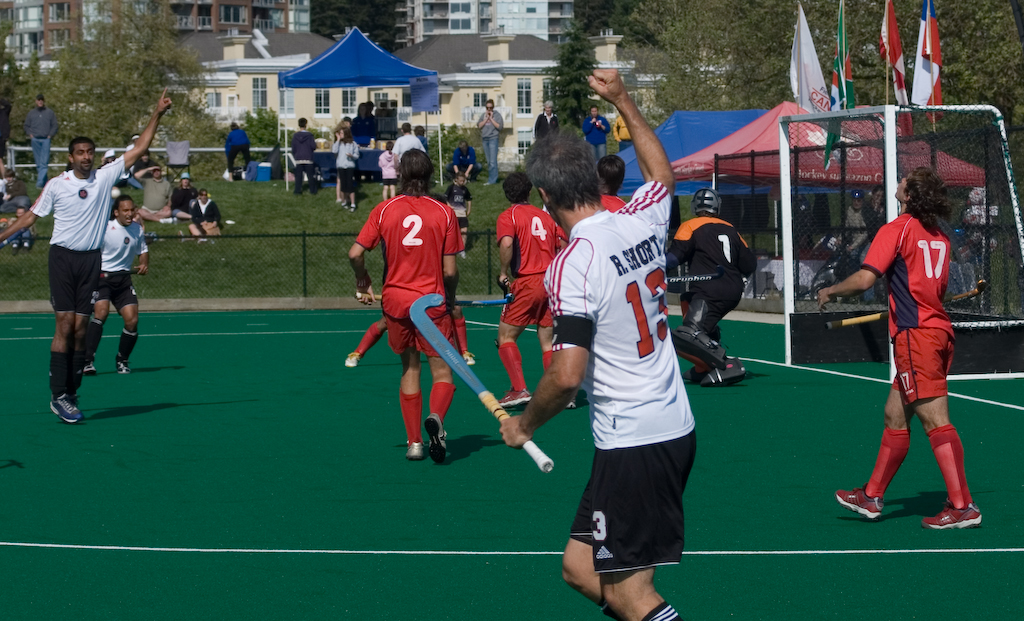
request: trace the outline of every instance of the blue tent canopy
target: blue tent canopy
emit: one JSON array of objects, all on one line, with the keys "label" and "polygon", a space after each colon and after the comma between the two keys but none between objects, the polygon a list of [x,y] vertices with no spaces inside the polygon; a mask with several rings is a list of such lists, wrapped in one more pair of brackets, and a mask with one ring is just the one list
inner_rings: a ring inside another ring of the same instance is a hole
[{"label": "blue tent canopy", "polygon": [[387,52],[365,37],[358,28],[353,28],[346,36],[322,54],[304,65],[278,74],[279,88],[339,88],[408,86],[411,78],[436,75],[435,71],[426,70],[408,64]]},{"label": "blue tent canopy", "polygon": [[[750,123],[768,111],[763,109],[730,111],[676,111],[661,125],[655,131],[667,154],[670,163],[707,147]],[[631,147],[618,154],[626,164],[625,180],[619,194],[625,195],[634,193],[643,183],[643,178],[637,163],[634,149]],[[701,182],[685,182],[676,184],[675,195],[680,196],[690,195],[708,184]]]}]

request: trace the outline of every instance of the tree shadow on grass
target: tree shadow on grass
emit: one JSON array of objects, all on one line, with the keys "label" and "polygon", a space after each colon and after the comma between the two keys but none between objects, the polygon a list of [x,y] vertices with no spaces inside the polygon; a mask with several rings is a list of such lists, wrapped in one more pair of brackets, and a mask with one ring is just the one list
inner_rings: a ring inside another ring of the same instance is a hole
[{"label": "tree shadow on grass", "polygon": [[5,460],[0,460],[0,469],[9,468],[16,468],[23,469],[25,468],[24,464],[18,461],[11,459]]},{"label": "tree shadow on grass", "polygon": [[103,410],[89,416],[85,420],[97,420],[143,414],[180,407],[213,406],[258,401],[255,399],[220,402],[198,403],[161,403],[145,404],[125,406]]}]

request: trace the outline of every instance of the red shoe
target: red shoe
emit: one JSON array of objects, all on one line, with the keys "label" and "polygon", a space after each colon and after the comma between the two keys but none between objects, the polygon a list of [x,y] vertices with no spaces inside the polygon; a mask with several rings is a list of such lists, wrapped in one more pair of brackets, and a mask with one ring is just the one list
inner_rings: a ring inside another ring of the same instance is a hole
[{"label": "red shoe", "polygon": [[982,521],[982,515],[977,505],[972,502],[962,509],[955,509],[947,498],[943,511],[934,517],[924,518],[921,527],[931,529],[958,529],[979,527]]},{"label": "red shoe", "polygon": [[856,488],[852,491],[838,490],[835,495],[836,500],[840,505],[849,510],[861,514],[869,520],[874,521],[878,519],[884,504],[881,497],[872,497],[868,496],[864,493],[863,488]]},{"label": "red shoe", "polygon": [[510,389],[498,403],[504,408],[508,408],[527,403],[531,400],[532,396],[528,390],[516,391]]}]

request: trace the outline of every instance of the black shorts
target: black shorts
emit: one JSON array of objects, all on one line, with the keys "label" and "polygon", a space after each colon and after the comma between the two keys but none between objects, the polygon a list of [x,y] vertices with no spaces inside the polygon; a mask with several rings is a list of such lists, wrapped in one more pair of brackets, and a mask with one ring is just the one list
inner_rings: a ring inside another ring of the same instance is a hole
[{"label": "black shorts", "polygon": [[390,186],[397,185],[397,179],[382,179],[381,183],[382,183],[383,186]]},{"label": "black shorts", "polygon": [[49,253],[48,266],[51,306],[55,312],[71,312],[87,316],[92,313],[99,278],[101,262],[101,253],[100,249],[89,251],[74,251],[51,244]]},{"label": "black shorts", "polygon": [[337,171],[337,181],[341,193],[349,194],[355,191],[354,180],[354,174],[355,170],[351,168],[339,168]]},{"label": "black shorts", "polygon": [[124,306],[138,305],[138,299],[131,278],[130,272],[116,272],[112,273],[101,273],[97,293],[97,301],[111,301],[119,312]]},{"label": "black shorts", "polygon": [[457,221],[460,228],[460,229],[464,228],[468,228],[468,217],[457,217]]},{"label": "black shorts", "polygon": [[581,499],[570,533],[571,538],[592,545],[595,569],[598,573],[636,570],[680,562],[684,542],[684,519],[682,497],[695,455],[695,431],[683,437],[661,443],[631,448],[595,451],[591,477]]}]

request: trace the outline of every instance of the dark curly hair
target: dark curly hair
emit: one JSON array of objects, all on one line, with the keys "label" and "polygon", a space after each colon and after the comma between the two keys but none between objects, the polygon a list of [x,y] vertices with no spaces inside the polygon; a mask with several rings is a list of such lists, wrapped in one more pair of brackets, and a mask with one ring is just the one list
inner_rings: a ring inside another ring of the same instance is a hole
[{"label": "dark curly hair", "polygon": [[916,218],[927,228],[936,228],[939,218],[948,220],[951,213],[951,208],[947,195],[947,190],[943,180],[931,169],[927,167],[918,167],[906,177],[905,193],[906,197],[906,211]]},{"label": "dark curly hair", "polygon": [[519,204],[528,203],[533,186],[527,174],[523,172],[513,172],[508,175],[503,183],[503,189],[507,200],[514,204]]},{"label": "dark curly hair", "polygon": [[417,150],[412,150],[403,154],[398,166],[399,172],[401,193],[410,196],[422,196],[428,193],[431,185],[434,170],[432,162],[424,152]]}]

